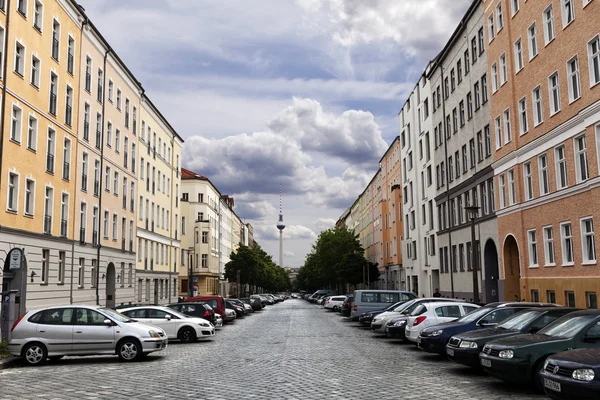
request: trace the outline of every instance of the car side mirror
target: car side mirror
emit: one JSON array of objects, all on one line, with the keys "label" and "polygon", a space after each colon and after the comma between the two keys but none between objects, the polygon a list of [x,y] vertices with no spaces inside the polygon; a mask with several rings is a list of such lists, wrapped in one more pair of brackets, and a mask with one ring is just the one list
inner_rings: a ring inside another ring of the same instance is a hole
[{"label": "car side mirror", "polygon": [[113,324],[112,320],[111,320],[107,318],[107,319],[104,320],[103,323],[108,326],[112,326]]},{"label": "car side mirror", "polygon": [[165,317],[166,320],[169,321],[172,319],[171,315],[169,314],[168,313]]},{"label": "car side mirror", "polygon": [[496,325],[496,323],[490,322],[486,320],[481,320],[478,324],[479,326],[486,327],[491,327]]},{"label": "car side mirror", "polygon": [[593,343],[599,342],[600,340],[600,335],[587,335],[585,336],[584,337],[584,342]]}]

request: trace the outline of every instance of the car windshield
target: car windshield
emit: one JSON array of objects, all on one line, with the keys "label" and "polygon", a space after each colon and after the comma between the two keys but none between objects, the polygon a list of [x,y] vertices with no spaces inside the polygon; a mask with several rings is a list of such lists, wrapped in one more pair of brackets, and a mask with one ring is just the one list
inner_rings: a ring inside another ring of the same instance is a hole
[{"label": "car windshield", "polygon": [[487,313],[493,310],[493,308],[483,307],[484,308],[479,308],[465,315],[457,320],[456,322],[463,322],[467,323],[472,322],[476,320]]},{"label": "car windshield", "polygon": [[125,323],[132,322],[132,319],[114,310],[107,308],[100,308],[99,311],[100,311],[114,320],[118,322],[123,322]]},{"label": "car windshield", "polygon": [[384,309],[387,311],[391,311],[395,308],[403,304],[404,302],[403,300],[402,302],[398,302],[393,304],[386,308]]},{"label": "car windshield", "polygon": [[540,334],[563,338],[570,338],[574,336],[586,326],[591,321],[597,317],[597,315],[580,315],[572,317],[566,316],[558,319],[538,332]]},{"label": "car windshield", "polygon": [[401,312],[407,309],[413,305],[416,301],[417,300],[411,300],[409,301],[404,303],[400,305],[393,309],[394,312]]},{"label": "car windshield", "polygon": [[525,312],[519,313],[511,317],[510,317],[503,322],[497,326],[497,328],[509,330],[521,330],[534,320],[541,315],[541,311],[529,311]]},{"label": "car windshield", "polygon": [[184,314],[172,309],[168,309],[168,312],[173,315],[183,319],[186,318],[190,318],[190,316]]}]

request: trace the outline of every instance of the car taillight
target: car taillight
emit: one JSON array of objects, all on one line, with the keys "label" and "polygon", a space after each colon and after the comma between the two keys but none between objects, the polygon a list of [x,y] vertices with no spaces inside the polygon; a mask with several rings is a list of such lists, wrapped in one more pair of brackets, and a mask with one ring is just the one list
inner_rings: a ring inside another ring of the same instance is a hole
[{"label": "car taillight", "polygon": [[358,306],[356,304],[353,308],[354,311],[357,311],[358,310]]},{"label": "car taillight", "polygon": [[13,324],[11,328],[11,332],[13,331],[18,324],[23,318],[26,315],[24,314],[16,320]]},{"label": "car taillight", "polygon": [[418,325],[424,321],[425,321],[427,317],[425,316],[420,316],[416,318],[413,324],[413,326],[417,326]]},{"label": "car taillight", "polygon": [[204,314],[204,317],[210,317],[211,315],[211,314],[207,309]]}]

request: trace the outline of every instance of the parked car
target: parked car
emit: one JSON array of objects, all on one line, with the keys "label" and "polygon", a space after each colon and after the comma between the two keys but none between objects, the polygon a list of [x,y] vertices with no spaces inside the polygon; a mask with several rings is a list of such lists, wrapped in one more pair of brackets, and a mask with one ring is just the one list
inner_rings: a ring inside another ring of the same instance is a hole
[{"label": "parked car", "polygon": [[217,321],[214,310],[207,303],[201,302],[184,302],[182,303],[176,303],[168,304],[167,307],[171,308],[187,316],[201,318],[205,319],[212,323],[217,328]]},{"label": "parked car", "polygon": [[243,318],[246,313],[245,309],[235,304],[229,300],[225,300],[225,305],[227,309],[229,309],[233,310],[236,314],[236,318]]},{"label": "parked car", "polygon": [[200,339],[207,339],[215,335],[215,327],[207,319],[193,317],[189,317],[170,308],[157,306],[144,306],[120,310],[122,313],[129,317],[145,324],[159,327],[165,331],[169,339],[177,339],[184,343],[193,342]]},{"label": "parked car", "polygon": [[335,291],[327,289],[321,289],[323,290],[318,290],[311,295],[307,298],[308,301],[313,303],[316,302],[317,298],[322,295],[334,295],[335,293]]},{"label": "parked car", "polygon": [[[263,307],[267,307],[265,306],[268,305],[270,301],[265,296],[256,294],[258,295],[251,295],[250,298],[253,299],[258,299]],[[272,305],[272,302],[271,303]]]},{"label": "parked car", "polygon": [[240,300],[245,304],[249,305],[252,309],[254,311],[258,311],[262,310],[263,307],[260,299],[258,298],[241,298]]},{"label": "parked car", "polygon": [[412,311],[407,321],[405,329],[405,336],[409,341],[416,342],[422,330],[430,326],[436,326],[443,323],[454,321],[468,313],[480,307],[472,303],[460,302],[431,302],[420,305]]},{"label": "parked car", "polygon": [[[374,317],[371,323],[371,330],[377,333],[385,333],[385,328],[387,327],[387,323],[393,319],[396,319],[397,325],[395,326],[401,326],[404,330],[404,325],[408,319],[410,313],[416,309],[419,305],[432,302],[448,301],[449,302],[463,302],[463,300],[453,299],[444,299],[432,297],[430,298],[418,298],[402,303],[389,311],[386,311]],[[405,339],[404,331],[401,332],[401,337]],[[405,318],[402,320],[397,320],[401,317]],[[397,323],[401,321],[404,323]]]},{"label": "parked car", "polygon": [[386,308],[395,303],[402,301],[407,301],[417,297],[414,293],[405,291],[381,290],[356,290],[354,293],[352,306],[351,317],[353,320],[357,320],[363,313]]},{"label": "parked car", "polygon": [[324,308],[334,310],[332,311],[337,311],[337,310],[343,303],[346,298],[346,296],[331,296],[326,302],[324,305]]},{"label": "parked car", "polygon": [[234,321],[237,317],[237,313],[232,309],[226,308],[225,311],[225,321],[229,322]]},{"label": "parked car", "polygon": [[569,400],[573,399],[582,400],[597,400],[600,396],[600,349],[576,349],[553,355],[546,360],[541,376],[542,381],[546,395],[554,400]]},{"label": "parked car", "polygon": [[500,339],[487,343],[480,354],[480,361],[485,371],[500,379],[505,381],[525,384],[533,382],[541,392],[544,385],[540,373],[543,369],[546,359],[553,354],[573,349],[600,349],[600,310],[583,310],[570,313],[556,320],[535,334],[522,334],[508,338]]},{"label": "parked car", "polygon": [[406,303],[406,301],[399,301],[401,302],[394,303],[384,308],[370,311],[362,314],[357,320],[364,326],[370,326],[374,318],[382,313],[390,311],[395,309],[402,304]]},{"label": "parked car", "polygon": [[520,311],[527,308],[544,307],[551,307],[557,305],[545,303],[509,302],[498,302],[496,303],[491,303],[472,312],[462,317],[456,321],[426,328],[422,330],[417,342],[419,348],[427,352],[436,353],[442,355],[446,354],[446,345],[451,337],[455,335],[473,330],[489,328],[495,326],[507,318]]},{"label": "parked car", "polygon": [[236,298],[229,298],[225,300],[231,301],[231,302],[235,305],[242,308],[244,311],[244,315],[247,315],[253,312],[253,310],[251,306],[247,305],[243,302],[240,300]]},{"label": "parked car", "polygon": [[[221,314],[222,316],[226,315],[225,310],[226,309],[225,305],[225,301],[223,297],[218,295],[206,295],[204,296],[197,296],[186,299],[185,302],[204,302],[208,304],[212,307],[215,312]],[[226,321],[230,321],[227,319],[226,317]]]},{"label": "parked car", "polygon": [[353,295],[351,294],[352,295],[347,295],[341,307],[340,312],[344,317],[350,317],[351,313],[352,305],[352,301]]},{"label": "parked car", "polygon": [[471,331],[456,335],[451,337],[446,347],[446,351],[448,358],[458,363],[476,368],[481,368],[479,357],[479,353],[486,343],[497,339],[514,336],[520,334],[535,333],[553,321],[569,313],[578,310],[574,308],[558,307],[540,307],[542,308],[527,309],[519,312],[508,318],[496,326],[492,328]]},{"label": "parked car", "polygon": [[215,328],[219,328],[223,326],[224,322],[224,321],[221,315],[217,313],[215,313],[215,319],[216,323],[214,324]]},{"label": "parked car", "polygon": [[53,307],[28,311],[12,325],[12,338],[7,346],[11,354],[22,358],[26,364],[33,366],[41,365],[48,359],[57,360],[66,355],[78,356],[91,355],[118,355],[121,360],[126,361],[136,360],[152,352],[164,350],[168,343],[167,334],[160,328],[136,322],[126,316],[108,308],[95,306],[76,306]]}]

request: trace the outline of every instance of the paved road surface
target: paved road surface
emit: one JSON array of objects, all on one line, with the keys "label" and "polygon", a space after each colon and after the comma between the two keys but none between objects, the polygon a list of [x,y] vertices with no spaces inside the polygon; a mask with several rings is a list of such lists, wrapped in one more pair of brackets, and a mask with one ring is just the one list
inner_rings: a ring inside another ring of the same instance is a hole
[{"label": "paved road surface", "polygon": [[171,342],[167,350],[136,363],[122,363],[115,357],[94,357],[68,358],[36,368],[21,367],[0,371],[0,399],[211,399],[307,400],[324,399],[364,399],[459,400],[542,399],[546,398],[524,389],[513,388],[490,377],[475,373],[438,357],[420,353],[414,346],[379,337],[334,313],[322,309],[303,300],[291,299],[223,327],[211,341],[185,345]]}]

